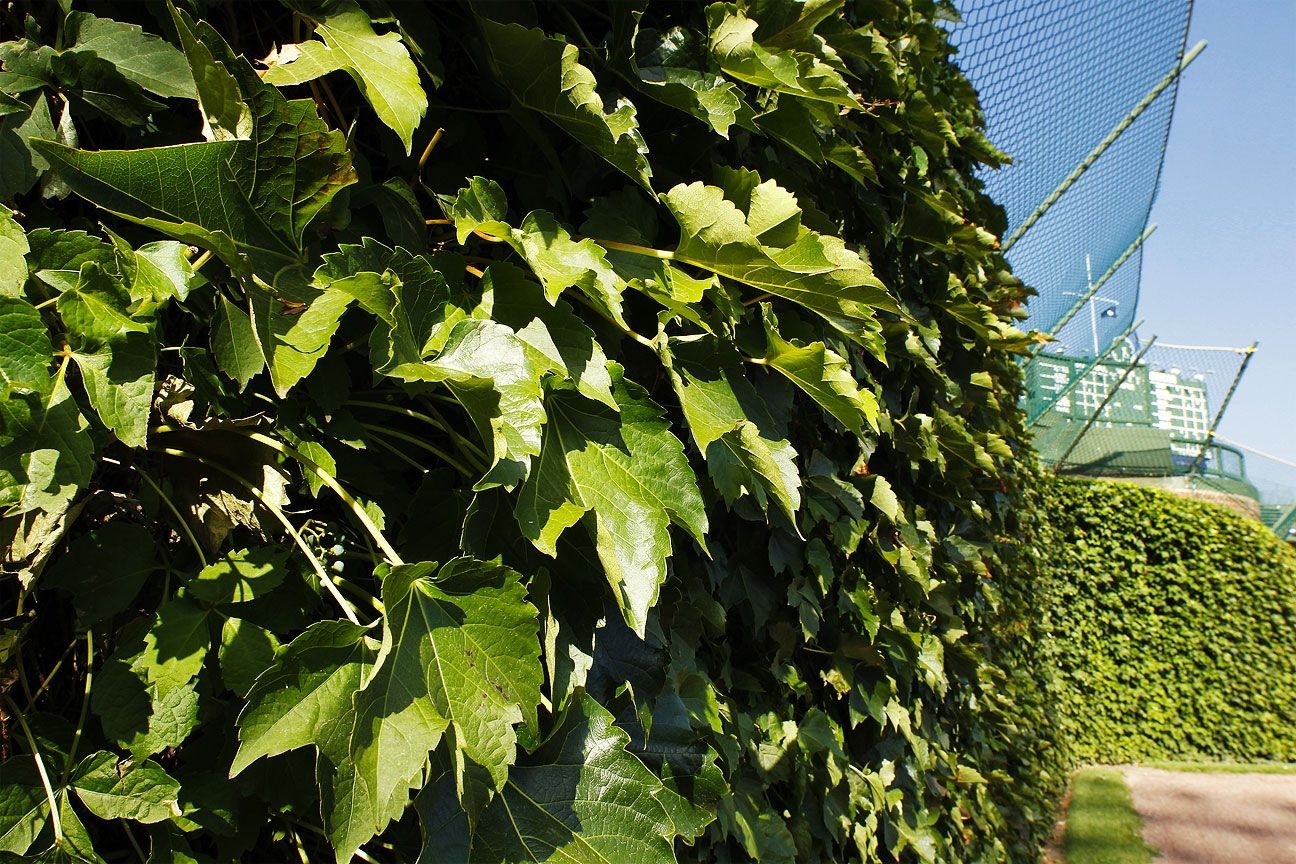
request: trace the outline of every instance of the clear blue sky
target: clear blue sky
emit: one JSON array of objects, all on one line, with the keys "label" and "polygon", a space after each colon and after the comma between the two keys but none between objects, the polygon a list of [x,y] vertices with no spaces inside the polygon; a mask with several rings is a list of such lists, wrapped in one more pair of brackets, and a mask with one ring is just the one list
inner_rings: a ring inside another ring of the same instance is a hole
[{"label": "clear blue sky", "polygon": [[[1157,203],[1150,218],[1159,226],[1145,250],[1139,317],[1147,319],[1142,332],[1175,343],[1242,346],[1259,339],[1260,346],[1220,428],[1221,435],[1296,462],[1296,0],[1195,0],[1188,45],[1205,38],[1210,46],[1189,68],[1181,81]],[[1295,473],[1282,469],[1274,478],[1290,486]],[[1265,470],[1264,460],[1251,459],[1248,465],[1253,474]]]}]

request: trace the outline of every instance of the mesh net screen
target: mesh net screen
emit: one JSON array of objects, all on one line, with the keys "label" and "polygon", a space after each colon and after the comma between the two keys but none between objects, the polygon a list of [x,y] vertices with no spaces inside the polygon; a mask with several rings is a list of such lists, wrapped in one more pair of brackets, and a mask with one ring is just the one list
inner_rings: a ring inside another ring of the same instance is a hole
[{"label": "mesh net screen", "polygon": [[[1104,0],[961,0],[957,5],[963,20],[950,30],[959,52],[957,60],[980,94],[991,140],[1014,158],[1011,165],[984,173],[988,193],[1006,209],[1011,235],[1182,59],[1191,0],[1149,0],[1115,3]],[[1177,88],[1172,82],[1013,246],[1007,256],[1016,274],[1040,294],[1030,305],[1028,326],[1048,333],[1144,232],[1155,195]],[[1141,255],[1135,253],[1100,286],[1094,300],[1099,315],[1092,321],[1084,309],[1064,329],[1065,353],[1093,356],[1131,326],[1138,296]]]}]

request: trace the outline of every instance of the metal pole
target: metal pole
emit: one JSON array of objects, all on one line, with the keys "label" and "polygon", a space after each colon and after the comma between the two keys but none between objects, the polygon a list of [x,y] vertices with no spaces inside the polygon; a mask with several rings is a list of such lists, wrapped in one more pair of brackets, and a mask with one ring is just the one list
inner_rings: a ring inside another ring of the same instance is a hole
[{"label": "metal pole", "polygon": [[[1051,341],[1061,330],[1103,286],[1150,236],[1157,228],[1156,224],[1151,224],[1144,231],[1112,264],[1104,273],[1085,293],[1078,297],[1075,303],[1051,329],[1046,334]],[[1035,348],[1036,355],[1043,346],[1041,344]],[[1034,358],[1034,354],[1031,359],[1027,361],[1027,366]]]},{"label": "metal pole", "polygon": [[1182,73],[1206,46],[1207,42],[1201,41],[1194,46],[1131,110],[1039,206],[1012,233],[1002,244],[1002,252],[1007,253],[1012,247],[1066,192],[1133,123]]},{"label": "metal pole", "polygon": [[1190,482],[1200,470],[1204,462],[1207,451],[1214,439],[1216,430],[1229,404],[1235,393],[1239,383],[1258,347],[1258,340],[1246,349],[1243,361],[1208,429],[1207,434],[1198,455],[1194,460],[1187,476]]},{"label": "metal pole", "polygon": [[1032,419],[1027,421],[1027,428],[1031,428],[1082,382],[1086,376],[1117,349],[1132,332],[1142,325],[1144,321],[1140,320],[1114,339],[1107,348],[1098,356],[1076,377],[1046,405],[1044,409]]},{"label": "metal pole", "polygon": [[1118,391],[1131,372],[1138,366],[1141,359],[1156,342],[1156,336],[1153,336],[1135,357],[1098,407],[1093,413],[1054,466],[1055,473],[1079,444],[1082,439],[1096,421],[1108,404]]}]

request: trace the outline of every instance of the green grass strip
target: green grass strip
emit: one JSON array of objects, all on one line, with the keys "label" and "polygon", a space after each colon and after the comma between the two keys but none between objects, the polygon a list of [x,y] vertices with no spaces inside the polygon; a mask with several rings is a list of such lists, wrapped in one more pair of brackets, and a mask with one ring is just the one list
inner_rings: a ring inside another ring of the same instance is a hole
[{"label": "green grass strip", "polygon": [[1093,767],[1081,769],[1073,775],[1065,838],[1065,852],[1067,864],[1150,864],[1156,852],[1141,839],[1142,819],[1133,808],[1132,799],[1120,769]]},{"label": "green grass strip", "polygon": [[1267,774],[1296,774],[1296,764],[1288,763],[1240,763],[1218,762],[1160,761],[1140,763],[1145,767],[1171,771],[1199,773],[1244,773]]}]

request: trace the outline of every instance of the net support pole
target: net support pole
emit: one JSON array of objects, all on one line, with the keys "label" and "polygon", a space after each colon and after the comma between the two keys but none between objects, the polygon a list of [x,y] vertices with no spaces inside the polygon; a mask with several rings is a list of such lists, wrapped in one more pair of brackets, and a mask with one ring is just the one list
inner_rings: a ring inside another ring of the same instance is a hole
[{"label": "net support pole", "polygon": [[1220,406],[1212,420],[1197,456],[1194,460],[1187,476],[1190,481],[1197,475],[1203,466],[1207,452],[1214,440],[1218,426],[1224,415],[1248,366],[1258,347],[1258,342],[1253,342],[1245,351],[1244,359],[1235,376]]},{"label": "net support pole", "polygon": [[[1152,234],[1157,228],[1157,224],[1150,224],[1139,236],[1077,300],[1046,334],[1050,340],[1054,339],[1069,322],[1119,270]],[[1027,364],[1028,366],[1044,345],[1040,344]]]},{"label": "net support pole", "polygon": [[1110,390],[1104,399],[1090,416],[1084,425],[1058,460],[1054,467],[1055,473],[1065,462],[1114,397],[1130,374],[1139,364],[1146,353],[1157,342],[1154,335],[1149,341],[1136,355]]},{"label": "net support pole", "polygon": [[1051,410],[1064,398],[1070,394],[1085,378],[1092,371],[1112,354],[1144,321],[1140,320],[1132,325],[1120,335],[1116,337],[1102,353],[1095,357],[1093,361],[1061,391],[1052,398],[1049,402],[1035,417],[1028,419],[1027,428],[1031,428]]},{"label": "net support pole", "polygon": [[1176,65],[1154,86],[1061,183],[1012,233],[1002,244],[1002,252],[1007,253],[1024,234],[1049,211],[1052,207],[1119,138],[1163,92],[1173,84],[1206,46],[1206,41],[1201,41],[1188,51]]}]

